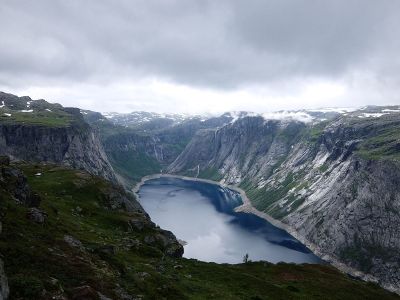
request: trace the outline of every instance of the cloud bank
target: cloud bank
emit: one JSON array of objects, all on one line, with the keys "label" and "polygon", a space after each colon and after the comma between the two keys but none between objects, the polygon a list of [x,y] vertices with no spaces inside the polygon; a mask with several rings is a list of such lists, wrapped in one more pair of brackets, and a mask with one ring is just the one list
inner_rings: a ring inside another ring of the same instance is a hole
[{"label": "cloud bank", "polygon": [[398,89],[400,78],[400,2],[396,0],[343,0],[331,1],[299,0],[239,1],[151,0],[81,1],[39,0],[35,1],[3,0],[0,9],[0,89],[59,102],[65,105],[73,105],[103,111],[149,110],[163,112],[192,112],[238,110],[266,111],[291,108],[295,109],[328,106],[351,106],[371,104],[400,104]]}]

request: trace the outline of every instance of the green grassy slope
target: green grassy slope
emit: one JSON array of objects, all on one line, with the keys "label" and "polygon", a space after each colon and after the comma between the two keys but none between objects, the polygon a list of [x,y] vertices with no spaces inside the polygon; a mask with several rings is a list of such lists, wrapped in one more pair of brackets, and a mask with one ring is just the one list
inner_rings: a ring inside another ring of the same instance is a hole
[{"label": "green grassy slope", "polygon": [[73,116],[65,111],[59,110],[50,112],[45,110],[39,111],[25,112],[12,110],[8,109],[0,108],[0,123],[9,124],[24,124],[55,127],[59,127],[68,126],[73,120]]},{"label": "green grassy slope", "polygon": [[[396,296],[372,284],[354,280],[328,266],[314,265],[273,264],[262,262],[233,265],[221,265],[180,258],[169,257],[163,254],[162,245],[152,242],[152,237],[156,237],[159,232],[158,228],[148,228],[141,231],[129,229],[128,219],[142,217],[135,212],[128,212],[120,208],[113,208],[109,195],[115,195],[115,189],[108,182],[80,171],[65,169],[49,165],[20,165],[34,191],[38,192],[42,199],[40,206],[48,215],[45,224],[36,224],[26,218],[28,208],[16,202],[6,191],[1,191],[1,204],[3,231],[0,237],[0,252],[4,257],[6,271],[9,278],[12,299],[47,299],[63,296],[72,297],[75,287],[87,285],[113,299],[121,299],[123,291],[140,299],[400,299]],[[79,247],[71,247],[64,239],[66,235],[74,237],[83,244]],[[34,175],[42,172],[41,176]]]}]

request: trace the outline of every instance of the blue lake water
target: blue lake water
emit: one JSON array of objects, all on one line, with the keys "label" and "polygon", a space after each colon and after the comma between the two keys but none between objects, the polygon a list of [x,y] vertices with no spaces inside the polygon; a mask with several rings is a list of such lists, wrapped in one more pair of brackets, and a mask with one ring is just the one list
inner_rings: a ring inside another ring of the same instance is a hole
[{"label": "blue lake water", "polygon": [[153,221],[162,228],[172,231],[178,238],[186,242],[184,257],[193,258],[204,261],[222,263],[241,263],[244,255],[248,253],[252,261],[264,260],[275,263],[279,262],[310,263],[321,263],[320,259],[311,252],[302,244],[286,232],[274,226],[267,221],[254,215],[234,211],[234,208],[242,204],[241,195],[236,192],[219,186],[207,183],[165,177],[146,181],[139,191],[140,202]]}]

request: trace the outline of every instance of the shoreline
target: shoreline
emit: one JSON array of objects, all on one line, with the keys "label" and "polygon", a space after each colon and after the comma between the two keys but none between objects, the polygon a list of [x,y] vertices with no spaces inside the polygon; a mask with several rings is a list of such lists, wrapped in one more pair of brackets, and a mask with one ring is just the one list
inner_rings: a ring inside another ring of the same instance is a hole
[{"label": "shoreline", "polygon": [[[303,236],[293,227],[273,218],[264,212],[258,210],[252,205],[251,201],[247,196],[245,191],[237,186],[225,184],[224,183],[212,180],[172,174],[155,174],[151,175],[145,176],[132,188],[132,191],[139,200],[138,190],[145,182],[152,179],[156,179],[164,177],[169,178],[175,178],[189,181],[202,182],[220,186],[221,187],[230,189],[240,194],[243,204],[233,209],[237,212],[241,212],[253,214],[267,221],[273,225],[287,232],[313,252],[319,258],[333,266],[340,271],[362,280],[371,282],[378,283],[377,279],[371,275],[362,272],[346,265],[330,255],[323,253],[318,246],[308,240]],[[382,286],[390,291],[399,292],[391,287],[390,287]]]}]

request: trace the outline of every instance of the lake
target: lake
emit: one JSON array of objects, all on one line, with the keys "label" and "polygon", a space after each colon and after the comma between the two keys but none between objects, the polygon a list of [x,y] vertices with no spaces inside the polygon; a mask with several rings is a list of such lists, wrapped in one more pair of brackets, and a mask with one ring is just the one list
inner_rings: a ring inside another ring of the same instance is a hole
[{"label": "lake", "polygon": [[138,192],[140,202],[153,221],[162,228],[172,231],[177,238],[187,243],[184,247],[184,257],[210,262],[225,263],[240,263],[247,252],[249,259],[255,261],[264,260],[274,263],[280,262],[307,263],[321,263],[321,260],[302,244],[285,231],[274,226],[267,221],[257,216],[240,212],[235,212],[234,208],[242,204],[240,194],[227,188],[208,183],[186,180],[170,177],[163,177],[146,181],[140,188]]}]

